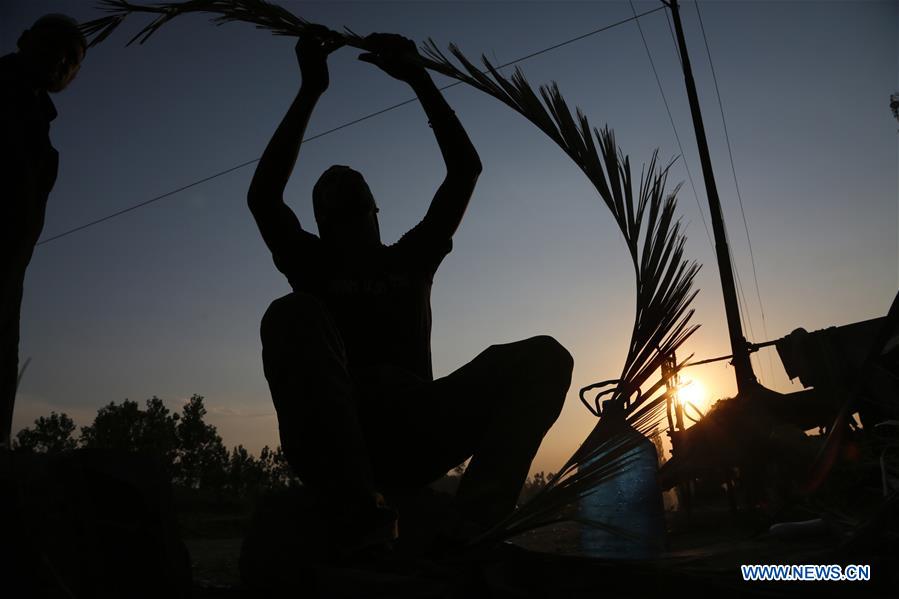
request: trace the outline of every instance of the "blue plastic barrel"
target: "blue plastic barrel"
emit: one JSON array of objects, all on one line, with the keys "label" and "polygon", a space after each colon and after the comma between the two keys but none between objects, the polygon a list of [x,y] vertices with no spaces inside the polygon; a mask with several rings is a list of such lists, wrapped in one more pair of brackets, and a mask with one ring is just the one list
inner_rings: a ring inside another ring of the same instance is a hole
[{"label": "blue plastic barrel", "polygon": [[645,559],[655,557],[663,550],[665,543],[665,521],[662,494],[658,481],[658,456],[654,444],[627,424],[622,423],[614,428],[622,434],[639,436],[636,447],[627,453],[630,463],[622,473],[598,486],[592,494],[582,499],[579,505],[579,513],[582,518],[605,523],[626,531],[638,538],[626,538],[583,523],[580,535],[581,552],[587,556],[626,559]]}]

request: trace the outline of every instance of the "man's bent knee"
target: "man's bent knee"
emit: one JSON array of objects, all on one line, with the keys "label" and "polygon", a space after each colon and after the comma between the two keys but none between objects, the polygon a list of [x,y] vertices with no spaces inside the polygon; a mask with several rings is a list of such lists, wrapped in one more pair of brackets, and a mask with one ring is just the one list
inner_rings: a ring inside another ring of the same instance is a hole
[{"label": "man's bent knee", "polygon": [[553,337],[546,335],[541,335],[526,340],[532,358],[538,366],[540,371],[566,382],[566,390],[570,380],[574,363],[573,358],[566,348]]},{"label": "man's bent knee", "polygon": [[263,346],[278,345],[286,342],[292,345],[300,343],[307,337],[319,338],[323,336],[332,336],[337,334],[330,315],[327,310],[318,298],[308,294],[294,292],[277,299],[272,302],[263,316],[260,327],[260,333]]},{"label": "man's bent knee", "polygon": [[316,297],[300,293],[291,293],[272,302],[262,320],[260,329],[262,344],[263,364],[267,379],[281,374],[303,370],[308,374],[314,373],[314,377],[346,378],[346,355],[341,336],[328,311]]},{"label": "man's bent knee", "polygon": [[539,413],[544,415],[547,428],[553,424],[561,412],[571,380],[574,361],[567,349],[551,336],[542,335],[525,340],[529,347],[530,359],[534,362],[533,374],[541,379],[546,384],[538,386],[546,390],[538,397],[534,397],[535,407]]}]

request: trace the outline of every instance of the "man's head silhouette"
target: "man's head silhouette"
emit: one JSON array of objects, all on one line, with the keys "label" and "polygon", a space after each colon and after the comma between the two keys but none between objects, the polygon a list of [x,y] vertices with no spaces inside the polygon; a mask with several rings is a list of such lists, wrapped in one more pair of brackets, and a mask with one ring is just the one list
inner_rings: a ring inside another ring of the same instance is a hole
[{"label": "man's head silhouette", "polygon": [[59,14],[48,14],[38,19],[31,28],[23,32],[16,43],[35,87],[51,92],[59,92],[66,88],[76,76],[87,49],[87,43],[75,20],[67,16]]},{"label": "man's head silhouette", "polygon": [[327,169],[321,176],[313,188],[313,207],[321,238],[325,241],[351,249],[364,249],[381,243],[378,218],[378,210],[369,187],[360,173],[346,166],[334,165]]}]

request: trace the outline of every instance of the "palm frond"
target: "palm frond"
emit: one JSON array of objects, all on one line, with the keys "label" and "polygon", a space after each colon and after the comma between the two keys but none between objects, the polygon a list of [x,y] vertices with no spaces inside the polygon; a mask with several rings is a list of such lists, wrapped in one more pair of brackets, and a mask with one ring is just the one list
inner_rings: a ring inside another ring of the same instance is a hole
[{"label": "palm frond", "polygon": [[[105,39],[129,16],[133,14],[155,15],[153,20],[132,37],[128,44],[136,42],[143,44],[166,23],[179,16],[191,13],[207,13],[213,15],[212,21],[218,25],[239,21],[251,23],[262,29],[266,29],[277,35],[298,36],[312,31],[313,25],[280,6],[261,0],[189,0],[181,2],[150,4],[139,4],[121,0],[100,0],[97,7],[110,15],[81,25],[82,32],[90,41],[89,45],[94,46]],[[322,34],[322,28],[315,26],[315,34]]]}]

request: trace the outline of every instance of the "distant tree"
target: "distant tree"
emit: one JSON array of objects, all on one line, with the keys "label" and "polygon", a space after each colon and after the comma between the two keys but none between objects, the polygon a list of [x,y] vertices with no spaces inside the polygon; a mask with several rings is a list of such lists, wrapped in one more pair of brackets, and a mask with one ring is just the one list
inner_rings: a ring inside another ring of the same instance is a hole
[{"label": "distant tree", "polygon": [[73,420],[64,413],[51,412],[49,417],[42,416],[35,420],[33,428],[23,428],[17,435],[12,446],[17,449],[39,453],[56,453],[75,449],[77,445],[76,440],[73,436],[76,426]]},{"label": "distant tree", "polygon": [[267,486],[267,474],[262,463],[249,453],[243,445],[238,445],[232,449],[229,459],[228,468],[228,485],[231,491],[240,497],[255,496],[262,487]]},{"label": "distant tree", "polygon": [[205,423],[203,419],[207,412],[203,404],[203,397],[195,394],[183,408],[180,420],[177,425],[178,458],[175,470],[175,483],[187,488],[203,488],[220,489],[224,487],[228,476],[227,471],[229,455],[215,427]]},{"label": "distant tree", "polygon": [[178,446],[177,426],[180,419],[178,414],[170,412],[159,398],[155,396],[146,401],[146,409],[144,413],[144,425],[142,430],[141,449],[165,456],[167,463],[173,463],[176,457]]},{"label": "distant tree", "polygon": [[545,487],[547,483],[555,474],[551,472],[547,474],[542,471],[539,472],[535,473],[525,481],[519,497],[519,503],[525,503],[531,499],[535,494]]},{"label": "distant tree", "polygon": [[207,413],[201,395],[193,395],[179,415],[168,410],[161,399],[155,396],[147,400],[142,410],[137,402],[126,399],[120,404],[112,402],[100,408],[92,424],[81,428],[80,440],[73,437],[77,425],[65,414],[52,413],[49,417],[38,417],[33,427],[20,430],[14,442],[14,448],[34,452],[57,452],[75,449],[79,444],[84,447],[143,453],[159,459],[175,484],[185,488],[213,490],[218,493],[226,489],[241,497],[254,497],[264,490],[299,485],[300,481],[293,473],[280,446],[273,450],[267,446],[263,447],[257,459],[241,444],[228,452],[214,426],[203,421]]},{"label": "distant tree", "polygon": [[141,411],[137,402],[125,399],[120,406],[114,402],[100,408],[92,424],[81,428],[81,443],[84,447],[109,449],[125,451],[137,451],[141,416]]},{"label": "distant tree", "polygon": [[82,428],[80,442],[85,447],[137,452],[152,456],[161,461],[168,472],[172,473],[178,451],[177,427],[179,416],[170,412],[159,398],[155,396],[146,401],[146,410],[141,410],[136,402],[125,399],[120,405],[113,402],[99,409],[92,425]]},{"label": "distant tree", "polygon": [[231,450],[228,466],[228,486],[231,491],[242,497],[255,497],[264,490],[277,489],[296,485],[300,482],[292,472],[280,447],[273,450],[266,446],[262,448],[258,458],[249,453],[241,444]]},{"label": "distant tree", "polygon": [[265,474],[265,485],[271,488],[281,488],[295,486],[301,484],[298,478],[290,467],[280,445],[275,450],[271,450],[268,446],[264,446],[260,453],[259,462]]}]

